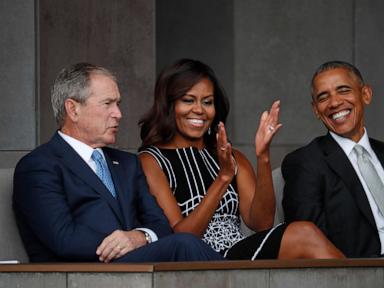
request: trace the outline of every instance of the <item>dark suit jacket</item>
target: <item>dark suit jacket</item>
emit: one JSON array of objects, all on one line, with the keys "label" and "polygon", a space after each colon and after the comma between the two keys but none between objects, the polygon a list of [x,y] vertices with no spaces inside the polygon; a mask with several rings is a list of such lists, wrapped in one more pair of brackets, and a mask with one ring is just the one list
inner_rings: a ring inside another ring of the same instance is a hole
[{"label": "dark suit jacket", "polygon": [[35,262],[78,261],[98,261],[96,249],[103,239],[116,229],[129,230],[139,227],[150,228],[160,237],[170,234],[171,229],[162,211],[148,192],[146,181],[137,157],[133,154],[109,148],[103,149],[114,183],[118,197],[115,199],[84,160],[56,133],[49,142],[37,148],[20,160],[15,169],[13,204],[16,218],[22,238],[31,261]]},{"label": "dark suit jacket", "polygon": [[[286,221],[307,220],[314,222],[337,247],[348,257],[374,257],[380,255],[381,247],[376,224],[365,192],[352,165],[342,149],[328,132],[327,136],[315,138],[310,144],[287,155],[283,161],[282,171],[285,182],[283,205]],[[384,161],[384,143],[370,138],[370,143],[382,165]]]}]

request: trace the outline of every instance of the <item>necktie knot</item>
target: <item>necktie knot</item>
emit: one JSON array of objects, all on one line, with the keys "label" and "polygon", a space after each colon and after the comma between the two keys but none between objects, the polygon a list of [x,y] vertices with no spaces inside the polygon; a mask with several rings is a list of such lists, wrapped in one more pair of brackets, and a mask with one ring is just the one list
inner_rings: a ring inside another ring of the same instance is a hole
[{"label": "necktie knot", "polygon": [[363,155],[364,151],[364,148],[360,145],[356,144],[354,147],[355,150],[358,156],[359,156]]},{"label": "necktie knot", "polygon": [[91,157],[95,162],[96,166],[96,174],[114,197],[116,197],[116,194],[114,186],[111,175],[106,162],[102,155],[98,150],[94,150]]},{"label": "necktie knot", "polygon": [[364,147],[358,144],[357,143],[354,147],[355,153],[356,151],[357,158],[361,158],[363,161],[367,161],[368,160],[369,162],[369,154]]},{"label": "necktie knot", "polygon": [[94,150],[92,154],[92,156],[91,156],[94,161],[104,161],[104,159],[100,152],[98,150]]}]

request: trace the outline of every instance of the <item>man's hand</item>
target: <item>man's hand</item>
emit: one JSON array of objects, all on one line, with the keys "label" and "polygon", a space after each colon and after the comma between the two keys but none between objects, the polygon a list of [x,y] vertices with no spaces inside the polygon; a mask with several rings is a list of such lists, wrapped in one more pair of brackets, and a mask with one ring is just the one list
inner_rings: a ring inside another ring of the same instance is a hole
[{"label": "man's hand", "polygon": [[143,232],[137,230],[125,231],[120,230],[116,230],[106,237],[98,247],[95,254],[99,255],[99,261],[107,263],[122,256],[131,251],[145,245],[147,243]]}]

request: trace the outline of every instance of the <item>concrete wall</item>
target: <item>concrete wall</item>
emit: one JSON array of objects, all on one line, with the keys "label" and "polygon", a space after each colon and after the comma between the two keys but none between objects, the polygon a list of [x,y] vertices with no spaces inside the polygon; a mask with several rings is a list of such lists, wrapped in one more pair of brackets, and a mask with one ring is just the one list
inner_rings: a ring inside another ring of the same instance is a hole
[{"label": "concrete wall", "polygon": [[379,0],[368,1],[360,0],[356,0],[355,9],[355,25],[354,58],[355,62],[362,72],[367,81],[372,85],[374,93],[372,102],[367,111],[367,129],[372,137],[376,137],[384,141],[383,117],[384,97],[384,57],[382,56],[384,49],[384,39],[381,34],[384,30],[384,2]]},{"label": "concrete wall", "polygon": [[1,40],[0,44],[2,103],[0,107],[0,167],[13,167],[20,156],[50,138],[55,128],[49,101],[49,88],[59,69],[68,64],[80,61],[87,61],[106,66],[117,73],[123,98],[122,106],[124,115],[117,146],[134,151],[139,143],[137,121],[152,103],[152,92],[156,72],[181,57],[188,57],[202,60],[214,68],[230,96],[231,110],[228,126],[232,142],[254,162],[253,141],[260,113],[270,105],[274,99],[282,99],[281,121],[284,125],[272,144],[273,167],[277,167],[286,153],[308,142],[316,135],[324,133],[326,129],[312,116],[308,83],[315,68],[326,60],[339,59],[353,62],[359,67],[374,90],[373,105],[368,109],[367,126],[371,136],[384,139],[384,132],[381,127],[380,114],[384,103],[383,92],[384,62],[382,55],[384,43],[381,33],[384,29],[383,11],[384,5],[381,0],[328,0],[318,1],[296,0],[211,0],[207,1],[169,0],[116,0],[111,2],[99,0],[66,1],[32,0],[3,0],[0,5]]},{"label": "concrete wall", "polygon": [[137,124],[139,118],[145,109],[152,93],[152,87],[155,77],[155,46],[154,29],[155,11],[154,0],[149,1],[133,0],[118,0],[110,1],[98,0],[62,1],[40,0],[39,9],[39,48],[40,54],[39,58],[40,68],[39,78],[40,90],[40,132],[39,141],[44,142],[50,138],[55,128],[49,97],[49,90],[59,70],[70,63],[85,62],[90,62],[106,67],[116,73],[120,86],[120,91],[122,98],[121,106],[123,117],[120,129],[117,146],[124,149],[136,149],[139,143],[139,130]]},{"label": "concrete wall", "polygon": [[[208,0],[196,0],[192,1],[184,0],[156,0],[156,64],[158,72],[178,59],[185,58],[197,59],[206,63],[214,69],[217,75],[222,82],[230,100],[232,100],[234,79],[234,40],[233,12],[234,0]],[[230,129],[233,121],[229,120]]]},{"label": "concrete wall", "polygon": [[380,111],[384,104],[381,96],[384,91],[381,84],[384,80],[382,53],[384,46],[380,31],[384,28],[382,13],[384,5],[381,1],[328,0],[318,1],[293,0],[288,1],[235,1],[235,94],[234,98],[235,106],[235,143],[250,156],[253,154],[252,138],[256,124],[256,117],[275,99],[282,99],[281,121],[284,126],[274,140],[272,148],[273,166],[279,166],[285,154],[299,146],[306,144],[317,135],[324,134],[326,130],[313,115],[310,104],[309,81],[316,67],[325,61],[339,59],[354,63],[362,72],[368,82],[372,84],[375,93],[374,100],[367,113],[367,125],[370,135],[384,140],[384,132],[381,128]]},{"label": "concrete wall", "polygon": [[36,53],[35,44],[35,10],[34,1],[12,0],[2,0],[0,3],[0,73],[1,100],[0,109],[0,167],[13,167],[15,162],[27,151],[33,149],[36,144],[36,98],[35,75],[36,66],[35,57]]},{"label": "concrete wall", "polygon": [[102,287],[131,288],[163,288],[176,287],[191,288],[210,287],[233,288],[240,287],[244,288],[253,287],[288,288],[311,288],[315,287],[322,288],[342,288],[381,287],[384,279],[384,267],[353,267],[343,268],[324,267],[320,268],[287,268],[243,269],[213,270],[207,269],[200,271],[178,271],[141,273],[123,272],[115,273],[111,272],[101,273],[68,272],[64,273],[23,273],[19,272],[5,273],[0,273],[0,287],[8,287],[33,288],[37,287],[78,288],[97,288]]},{"label": "concrete wall", "polygon": [[137,122],[142,113],[147,109],[155,77],[155,0],[116,0],[112,1],[94,0],[69,1],[61,0],[54,1],[44,0],[3,0],[0,4],[0,31],[2,36],[0,40],[0,49],[1,71],[0,86],[2,90],[2,103],[0,107],[0,168],[13,167],[22,155],[49,139],[56,128],[52,114],[49,91],[55,77],[60,69],[67,65],[78,62],[89,62],[104,66],[115,72],[119,81],[122,98],[122,106],[123,118],[117,146],[124,149],[135,150],[140,142]]},{"label": "concrete wall", "polygon": [[281,121],[284,125],[273,142],[272,156],[274,166],[278,165],[285,154],[296,147],[306,143],[315,136],[324,133],[322,127],[312,114],[309,90],[309,82],[315,68],[323,62],[332,59],[340,59],[353,62],[353,30],[354,24],[353,1],[349,0],[331,1],[333,0],[319,1],[293,0],[289,1],[270,1],[266,0],[258,1],[246,0],[244,1],[235,1],[235,91],[234,104],[235,132],[234,143],[251,157],[253,157],[253,139],[258,122],[259,115],[270,106],[274,99],[281,99]]},{"label": "concrete wall", "polygon": [[[368,110],[367,125],[370,135],[384,140],[384,132],[381,128],[380,113],[384,104],[381,96],[384,92],[381,84],[384,80],[382,51],[384,47],[384,41],[381,35],[384,27],[384,20],[382,16],[384,5],[381,0],[365,1],[361,0],[317,1],[295,0],[259,0],[225,1],[215,0],[193,3],[193,10],[190,1],[179,1],[159,0],[157,4],[157,56],[159,64],[182,57],[192,57],[203,60],[212,66],[220,77],[224,85],[231,94],[230,136],[235,146],[244,152],[255,163],[253,140],[261,112],[268,108],[275,99],[281,99],[281,121],[284,126],[274,140],[271,148],[273,168],[279,166],[285,154],[307,143],[314,137],[326,132],[321,123],[316,120],[312,113],[309,89],[309,81],[315,69],[323,62],[337,59],[352,62],[360,68],[367,81],[371,83],[375,93],[373,103]],[[227,19],[227,23],[232,23],[232,27],[223,25],[218,28],[216,19]],[[224,35],[233,35],[233,38],[216,45],[217,39],[224,39]],[[203,45],[206,49],[196,49],[197,43]],[[227,11],[232,9],[232,15]]]}]

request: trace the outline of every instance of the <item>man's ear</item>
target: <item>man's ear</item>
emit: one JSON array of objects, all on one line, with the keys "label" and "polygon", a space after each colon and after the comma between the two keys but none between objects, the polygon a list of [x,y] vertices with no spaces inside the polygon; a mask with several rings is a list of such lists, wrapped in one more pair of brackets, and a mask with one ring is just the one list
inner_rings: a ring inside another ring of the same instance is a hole
[{"label": "man's ear", "polygon": [[362,87],[362,99],[365,105],[369,105],[371,103],[372,99],[373,91],[372,93],[372,88],[368,85],[367,84]]},{"label": "man's ear", "polygon": [[77,122],[79,109],[80,103],[70,98],[69,98],[65,100],[65,107],[66,113],[69,118],[73,122]]}]

